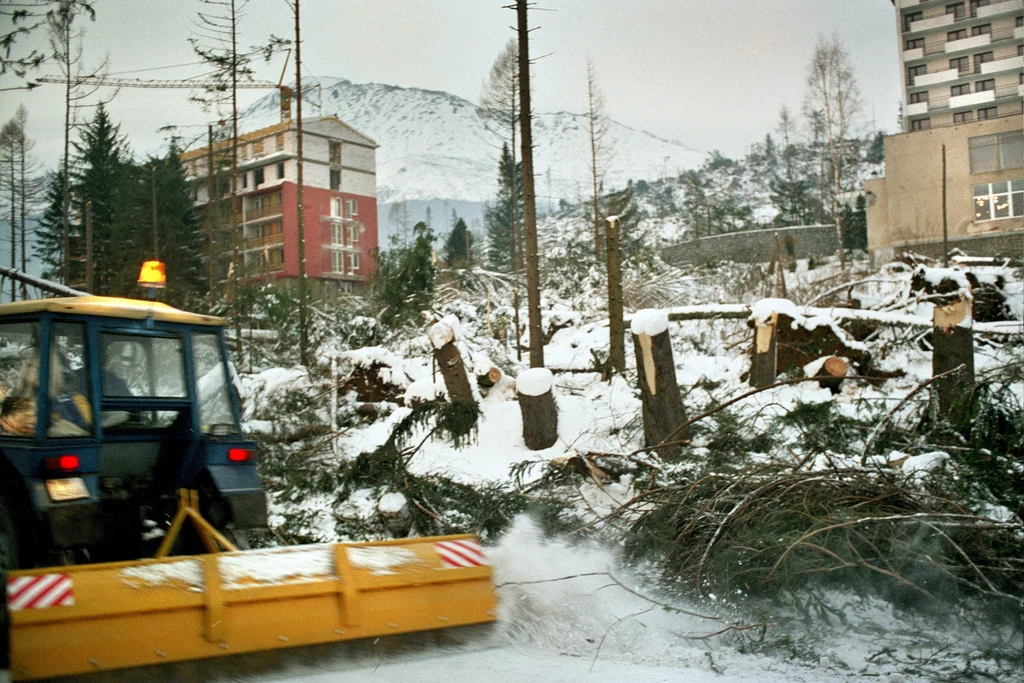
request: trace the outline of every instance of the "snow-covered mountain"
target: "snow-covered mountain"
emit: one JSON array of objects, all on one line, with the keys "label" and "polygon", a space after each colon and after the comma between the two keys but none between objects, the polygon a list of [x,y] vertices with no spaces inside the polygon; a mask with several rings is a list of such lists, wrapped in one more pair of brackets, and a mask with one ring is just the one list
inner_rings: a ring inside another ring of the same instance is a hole
[{"label": "snow-covered mountain", "polygon": [[[493,199],[497,186],[497,160],[502,142],[486,128],[480,107],[450,93],[374,83],[356,84],[338,77],[321,80],[321,115],[335,115],[355,129],[377,141],[378,195],[381,205],[402,201],[421,202],[449,201],[481,203]],[[585,116],[560,112],[534,115],[535,166],[538,196],[572,200],[585,196],[590,185],[588,165],[589,147]],[[614,152],[605,181],[606,189],[622,188],[629,179],[651,179],[700,165],[706,155],[679,142],[668,140],[610,121],[608,137]],[[277,93],[262,98],[243,113],[243,125],[248,130],[275,123],[279,113]]]}]

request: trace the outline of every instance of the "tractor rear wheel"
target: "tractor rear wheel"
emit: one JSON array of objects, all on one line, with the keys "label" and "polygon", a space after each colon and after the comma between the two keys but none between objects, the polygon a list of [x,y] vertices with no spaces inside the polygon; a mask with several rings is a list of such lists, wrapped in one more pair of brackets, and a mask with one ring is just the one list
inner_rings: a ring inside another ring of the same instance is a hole
[{"label": "tractor rear wheel", "polygon": [[8,505],[4,499],[0,496],[0,586],[2,591],[3,603],[0,607],[0,666],[7,668],[9,661],[9,617],[7,609],[7,571],[18,568],[19,553],[17,532]]}]

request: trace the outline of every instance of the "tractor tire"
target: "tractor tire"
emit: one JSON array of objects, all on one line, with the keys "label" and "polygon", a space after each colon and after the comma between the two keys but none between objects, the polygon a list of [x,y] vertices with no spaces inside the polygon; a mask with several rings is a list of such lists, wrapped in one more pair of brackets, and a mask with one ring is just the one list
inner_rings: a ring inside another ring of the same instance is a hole
[{"label": "tractor tire", "polygon": [[7,609],[7,572],[19,567],[18,535],[7,502],[0,496],[0,583],[3,600],[0,611],[0,667],[7,668],[9,661],[9,615]]}]

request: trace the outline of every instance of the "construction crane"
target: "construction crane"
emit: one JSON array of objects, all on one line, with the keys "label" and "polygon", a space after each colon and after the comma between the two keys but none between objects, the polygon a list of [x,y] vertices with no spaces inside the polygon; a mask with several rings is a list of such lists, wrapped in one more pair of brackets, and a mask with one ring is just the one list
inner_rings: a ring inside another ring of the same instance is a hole
[{"label": "construction crane", "polygon": [[[222,82],[208,79],[177,79],[147,80],[130,78],[84,77],[74,81],[77,85],[128,88],[165,88],[188,89],[212,89],[220,91],[226,91],[231,87]],[[279,83],[261,80],[250,80],[237,83],[236,87],[240,89],[278,89],[280,93],[280,113],[282,122],[291,121],[291,100],[293,96],[293,89]],[[66,79],[58,76],[42,76],[37,79],[39,83],[60,84],[66,83]]]}]

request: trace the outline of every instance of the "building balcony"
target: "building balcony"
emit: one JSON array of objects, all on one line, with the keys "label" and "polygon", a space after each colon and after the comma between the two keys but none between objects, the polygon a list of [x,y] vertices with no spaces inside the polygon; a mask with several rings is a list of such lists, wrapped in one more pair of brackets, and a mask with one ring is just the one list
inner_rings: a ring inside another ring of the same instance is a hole
[{"label": "building balcony", "polygon": [[973,16],[979,18],[992,18],[1024,10],[1024,0],[1004,0],[1003,2],[999,2],[976,8],[972,12]]},{"label": "building balcony", "polygon": [[952,14],[946,14],[911,22],[909,29],[909,33],[914,33],[934,30],[952,25],[955,21],[955,16]]},{"label": "building balcony", "polygon": [[918,103],[911,103],[906,106],[904,116],[919,116],[928,113],[929,109],[929,102],[920,102]]},{"label": "building balcony", "polygon": [[1024,56],[1015,56],[981,64],[980,68],[981,74],[988,75],[1008,71],[1024,69]]},{"label": "building balcony", "polygon": [[973,107],[982,104],[994,102],[996,94],[994,90],[959,95],[950,97],[948,105],[950,109],[967,108]]},{"label": "building balcony", "polygon": [[922,59],[924,58],[924,48],[922,47],[906,50],[905,50],[903,54],[903,61],[906,62]]},{"label": "building balcony", "polygon": [[929,86],[955,80],[960,77],[960,71],[957,69],[949,69],[942,71],[917,75],[913,77],[912,87]]},{"label": "building balcony", "polygon": [[982,34],[984,35],[975,36],[946,42],[944,45],[944,52],[951,53],[966,50],[973,50],[991,45],[991,34]]},{"label": "building balcony", "polygon": [[248,238],[243,242],[242,249],[246,251],[259,249],[261,250],[266,247],[279,247],[283,246],[283,236],[280,232],[275,234]]},{"label": "building balcony", "polygon": [[1024,40],[1024,26],[1020,27],[1015,27],[1013,34],[1014,38],[1017,39]]}]

